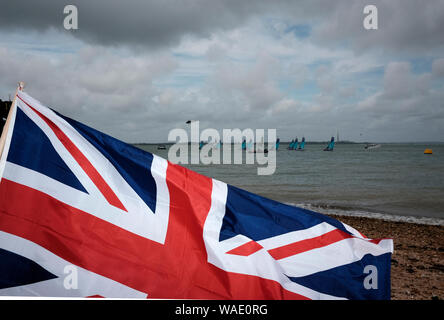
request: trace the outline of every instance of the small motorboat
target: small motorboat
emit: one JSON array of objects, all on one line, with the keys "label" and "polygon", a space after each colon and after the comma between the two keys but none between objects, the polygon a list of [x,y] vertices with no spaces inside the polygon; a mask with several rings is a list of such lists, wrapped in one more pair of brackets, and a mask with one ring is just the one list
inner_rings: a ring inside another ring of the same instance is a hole
[{"label": "small motorboat", "polygon": [[381,145],[382,144],[368,144],[363,148],[367,150],[379,148]]}]

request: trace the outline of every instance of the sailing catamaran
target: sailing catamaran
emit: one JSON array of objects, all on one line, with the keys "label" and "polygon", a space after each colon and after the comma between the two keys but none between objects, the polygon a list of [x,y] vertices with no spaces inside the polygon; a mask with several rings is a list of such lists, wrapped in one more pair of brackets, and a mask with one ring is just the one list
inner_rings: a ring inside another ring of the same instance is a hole
[{"label": "sailing catamaran", "polygon": [[221,149],[221,141],[218,141],[217,138],[214,146],[215,149]]},{"label": "sailing catamaran", "polygon": [[295,142],[294,142],[292,150],[297,150],[298,146],[298,139],[296,136]]},{"label": "sailing catamaran", "polygon": [[247,149],[250,153],[253,152],[254,152],[254,148],[252,140],[250,139],[246,147],[246,151]]},{"label": "sailing catamaran", "polygon": [[327,147],[322,150],[324,151],[333,151],[334,147],[334,138],[332,135],[331,140]]},{"label": "sailing catamaran", "polygon": [[295,150],[300,151],[304,151],[305,143],[305,137],[303,137],[301,143],[300,143],[298,148]]},{"label": "sailing catamaran", "polygon": [[266,148],[265,147],[264,143],[264,139],[263,136],[260,143],[255,143],[253,144],[252,140],[249,141],[248,146],[248,148],[246,145],[246,150],[250,153],[268,153],[268,149]]}]

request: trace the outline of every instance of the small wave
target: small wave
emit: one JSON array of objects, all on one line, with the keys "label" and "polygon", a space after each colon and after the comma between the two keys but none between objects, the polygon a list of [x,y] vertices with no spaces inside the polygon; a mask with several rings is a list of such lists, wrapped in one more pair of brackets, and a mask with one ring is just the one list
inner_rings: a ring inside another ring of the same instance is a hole
[{"label": "small wave", "polygon": [[318,206],[310,204],[302,203],[286,203],[286,204],[299,207],[305,209],[322,213],[343,216],[361,217],[377,219],[389,221],[400,222],[413,223],[418,224],[433,225],[444,226],[444,219],[438,218],[425,217],[409,216],[405,216],[386,214],[382,213],[368,212],[360,210],[347,209],[336,206]]}]

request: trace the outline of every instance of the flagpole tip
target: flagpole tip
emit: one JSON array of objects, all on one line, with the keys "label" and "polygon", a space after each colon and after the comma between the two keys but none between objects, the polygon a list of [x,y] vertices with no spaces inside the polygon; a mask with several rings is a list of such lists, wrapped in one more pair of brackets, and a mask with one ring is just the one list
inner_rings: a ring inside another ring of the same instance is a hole
[{"label": "flagpole tip", "polygon": [[21,80],[18,84],[19,91],[23,91],[23,89],[25,85],[26,84],[22,81]]}]

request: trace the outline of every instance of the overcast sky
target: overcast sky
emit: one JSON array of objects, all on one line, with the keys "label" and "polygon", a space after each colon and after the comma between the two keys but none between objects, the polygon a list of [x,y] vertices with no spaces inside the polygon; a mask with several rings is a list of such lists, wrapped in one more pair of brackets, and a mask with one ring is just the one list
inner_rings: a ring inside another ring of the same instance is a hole
[{"label": "overcast sky", "polygon": [[[26,81],[26,91],[46,105],[66,115],[127,142],[152,142],[167,141],[168,133],[172,128],[186,128],[185,121],[189,119],[201,120],[201,128],[275,128],[279,137],[285,141],[304,134],[307,140],[327,140],[339,130],[340,138],[355,141],[393,142],[398,141],[444,141],[444,1],[388,0],[384,1],[336,0],[279,1],[137,0],[51,1],[47,0],[27,1],[2,1],[0,13],[0,98],[5,99],[14,93],[18,81]],[[79,12],[78,30],[64,30],[63,25],[63,8],[67,3],[76,5]],[[363,26],[363,7],[373,3],[378,9],[378,30],[366,30]]]}]

